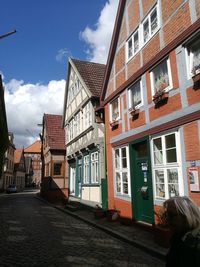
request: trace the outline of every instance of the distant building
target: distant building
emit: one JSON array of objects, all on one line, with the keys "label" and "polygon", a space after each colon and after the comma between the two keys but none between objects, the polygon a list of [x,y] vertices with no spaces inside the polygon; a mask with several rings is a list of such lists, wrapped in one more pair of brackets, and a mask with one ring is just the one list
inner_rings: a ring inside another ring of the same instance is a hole
[{"label": "distant building", "polygon": [[[26,179],[26,186],[35,185],[33,186],[39,187],[41,182],[41,172],[42,168],[41,153],[41,142],[39,139],[32,144],[24,149],[24,152],[25,158],[31,158],[32,172],[32,176],[29,175],[28,177],[30,178]],[[27,162],[28,164],[28,159]]]},{"label": "distant building", "polygon": [[18,191],[23,191],[25,187],[25,173],[26,175],[25,161],[24,152],[23,148],[19,148],[15,150],[14,155],[14,183],[16,186]]},{"label": "distant building", "polygon": [[67,180],[68,174],[68,170],[65,163],[65,153],[66,155],[65,144],[64,130],[62,127],[62,116],[60,115],[44,114],[43,119],[43,126],[41,138],[42,140],[42,174],[41,191],[41,195],[51,201],[61,200],[65,199],[68,195],[68,178]]},{"label": "distant building", "polygon": [[4,158],[3,176],[3,189],[5,190],[9,185],[14,183],[14,158],[15,146],[13,142],[14,138],[14,134],[9,132],[9,145],[5,153]]}]

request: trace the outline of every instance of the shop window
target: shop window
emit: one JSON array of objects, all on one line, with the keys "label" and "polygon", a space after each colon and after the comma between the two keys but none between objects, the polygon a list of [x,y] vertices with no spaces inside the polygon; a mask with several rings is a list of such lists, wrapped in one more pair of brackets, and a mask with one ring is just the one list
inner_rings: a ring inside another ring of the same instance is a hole
[{"label": "shop window", "polygon": [[99,181],[99,167],[98,152],[93,152],[95,153],[91,153],[91,183],[98,183]]}]

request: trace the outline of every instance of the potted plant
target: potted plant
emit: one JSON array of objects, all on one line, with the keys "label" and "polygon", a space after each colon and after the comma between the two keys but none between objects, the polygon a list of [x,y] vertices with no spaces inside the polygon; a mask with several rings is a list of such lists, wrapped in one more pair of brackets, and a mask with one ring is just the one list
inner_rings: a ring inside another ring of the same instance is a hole
[{"label": "potted plant", "polygon": [[113,128],[117,126],[118,126],[119,122],[117,119],[112,119],[114,120],[110,121],[110,125],[112,129]]},{"label": "potted plant", "polygon": [[169,96],[169,92],[164,91],[166,90],[160,89],[154,94],[153,98],[153,102],[156,104],[162,101],[167,99]]},{"label": "potted plant", "polygon": [[194,67],[192,70],[192,76],[193,74],[192,78],[194,82],[200,81],[200,64],[199,64],[195,66]]},{"label": "potted plant", "polygon": [[166,213],[164,207],[160,208],[158,212],[154,211],[154,213],[156,217],[156,223],[154,227],[154,239],[155,243],[156,243],[161,246],[167,248],[170,246],[170,241],[172,233],[171,232],[168,226],[166,219]]},{"label": "potted plant", "polygon": [[115,209],[111,209],[107,210],[106,214],[107,218],[108,221],[111,222],[118,221],[118,220],[120,216],[119,211],[114,208]]},{"label": "potted plant", "polygon": [[131,107],[133,108],[129,108],[129,112],[131,115],[132,116],[138,115],[140,110],[140,109],[135,106]]}]

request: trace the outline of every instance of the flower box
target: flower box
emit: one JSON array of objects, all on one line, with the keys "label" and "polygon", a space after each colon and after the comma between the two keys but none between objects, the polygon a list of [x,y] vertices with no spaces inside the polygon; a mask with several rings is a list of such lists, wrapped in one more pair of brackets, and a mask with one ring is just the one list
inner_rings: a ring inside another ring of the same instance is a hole
[{"label": "flower box", "polygon": [[192,77],[194,83],[200,81],[200,73],[196,74]]},{"label": "flower box", "polygon": [[160,91],[157,91],[155,95],[153,97],[153,102],[156,104],[165,100],[168,99],[169,95],[169,92],[166,92],[162,90],[158,90]]},{"label": "flower box", "polygon": [[135,108],[129,108],[129,113],[132,115],[130,116],[135,116],[139,114],[140,110],[141,109],[137,108],[133,107]]},{"label": "flower box", "polygon": [[118,120],[114,120],[110,122],[111,129],[112,128],[113,128],[117,126],[118,126],[119,122]]}]

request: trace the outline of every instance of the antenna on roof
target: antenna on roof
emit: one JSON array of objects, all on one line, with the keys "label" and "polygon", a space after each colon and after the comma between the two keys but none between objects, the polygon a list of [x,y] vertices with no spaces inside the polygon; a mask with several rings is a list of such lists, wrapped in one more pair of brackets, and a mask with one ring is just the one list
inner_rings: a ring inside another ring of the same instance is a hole
[{"label": "antenna on roof", "polygon": [[15,28],[13,31],[6,33],[2,35],[0,35],[0,39],[4,38],[13,34],[17,32]]}]

